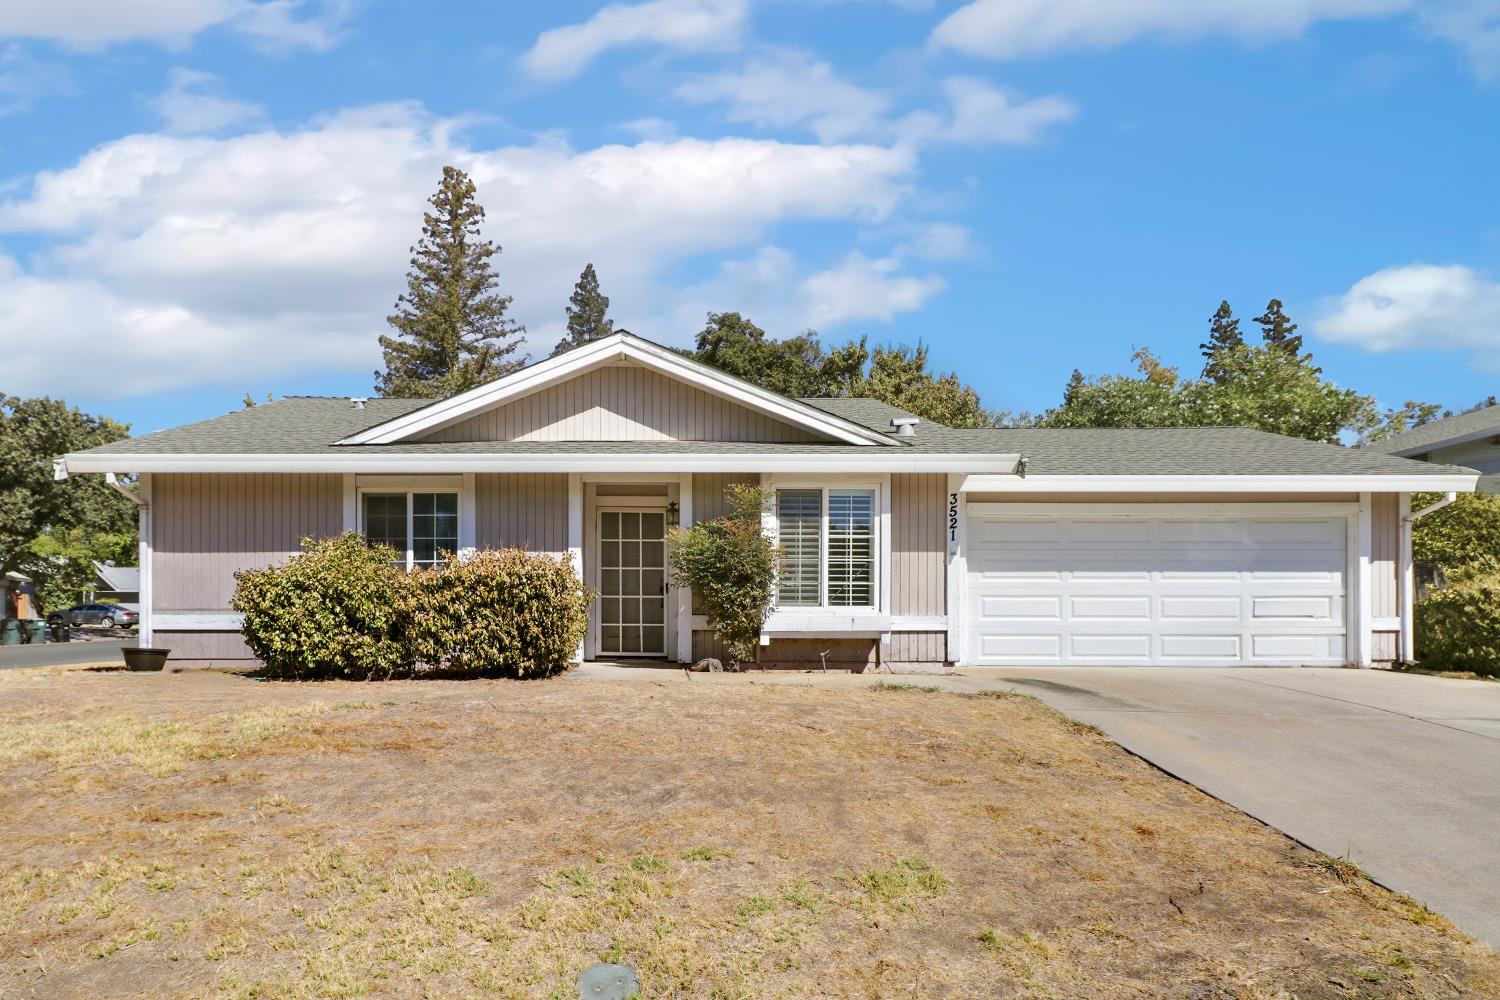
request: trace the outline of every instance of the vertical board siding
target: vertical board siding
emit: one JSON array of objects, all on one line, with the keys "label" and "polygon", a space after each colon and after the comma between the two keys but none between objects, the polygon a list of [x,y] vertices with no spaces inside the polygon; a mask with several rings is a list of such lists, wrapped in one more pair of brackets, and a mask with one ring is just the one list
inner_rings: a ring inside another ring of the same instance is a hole
[{"label": "vertical board siding", "polygon": [[947,656],[946,646],[947,632],[897,632],[892,634],[888,650],[884,655],[893,666],[914,663],[942,666],[946,662]]},{"label": "vertical board siding", "polygon": [[1376,493],[1371,495],[1371,614],[1377,617],[1395,617],[1400,614],[1398,572],[1399,528],[1398,493]]},{"label": "vertical board siding", "polygon": [[152,484],[154,540],[152,559],[153,610],[160,612],[191,611],[226,611],[235,586],[234,575],[237,570],[260,568],[285,560],[299,552],[302,537],[333,537],[342,529],[342,477],[337,474],[207,474],[154,474]]},{"label": "vertical board siding", "polygon": [[940,615],[945,613],[946,593],[946,475],[896,474],[891,476],[891,612],[895,615]]},{"label": "vertical board siding", "polygon": [[715,658],[727,665],[730,659],[723,644],[712,631],[704,630],[694,630],[692,636],[692,656],[693,662],[707,658]]},{"label": "vertical board siding", "polygon": [[863,670],[876,664],[878,640],[866,638],[829,638],[819,639],[789,638],[773,640],[768,647],[762,647],[760,651],[760,664],[767,668],[792,668],[799,669],[820,668],[823,661],[820,654],[826,651],[829,669]]},{"label": "vertical board siding", "polygon": [[689,384],[634,365],[599,368],[431,433],[425,441],[686,441],[816,442],[822,439],[807,430],[714,395]]},{"label": "vertical board siding", "polygon": [[480,474],[475,477],[476,495],[476,544],[481,548],[520,548],[560,555],[567,550],[568,480],[567,474],[544,473],[540,474]]},{"label": "vertical board siding", "polygon": [[239,632],[173,631],[154,631],[153,641],[156,646],[171,649],[169,660],[170,666],[197,665],[208,665],[220,661],[237,662],[257,660]]},{"label": "vertical board siding", "polygon": [[1392,663],[1396,661],[1398,653],[1399,632],[1378,631],[1372,633],[1371,659],[1375,662]]}]

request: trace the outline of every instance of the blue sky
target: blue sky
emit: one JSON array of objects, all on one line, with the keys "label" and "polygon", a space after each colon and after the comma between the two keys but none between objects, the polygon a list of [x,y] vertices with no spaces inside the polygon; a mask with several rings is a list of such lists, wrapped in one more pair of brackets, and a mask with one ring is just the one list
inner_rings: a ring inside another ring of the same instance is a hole
[{"label": "blue sky", "polygon": [[567,295],[585,261],[594,261],[617,321],[660,342],[687,344],[708,310],[741,310],[777,336],[815,327],[827,338],[929,343],[936,366],[956,370],[995,408],[1036,410],[1056,403],[1070,370],[1124,371],[1137,344],[1191,370],[1208,317],[1223,297],[1247,323],[1272,295],[1284,299],[1329,376],[1394,406],[1414,397],[1461,408],[1500,389],[1500,2],[1490,0],[1222,0],[1198,5],[1147,0],[764,0],[650,0],[646,3],[470,5],[434,18],[426,5],[350,0],[9,0],[0,22],[0,392],[57,395],[149,430],[234,410],[244,393],[366,393],[424,204],[445,162],[472,172],[498,243],[503,284],[540,357],[558,339]]}]

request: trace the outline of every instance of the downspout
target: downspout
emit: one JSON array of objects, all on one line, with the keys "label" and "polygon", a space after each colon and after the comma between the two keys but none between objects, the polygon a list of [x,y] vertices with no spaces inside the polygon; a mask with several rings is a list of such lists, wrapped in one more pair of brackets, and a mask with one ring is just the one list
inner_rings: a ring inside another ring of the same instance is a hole
[{"label": "downspout", "polygon": [[1399,554],[1401,559],[1402,607],[1399,659],[1402,663],[1415,663],[1414,630],[1415,577],[1412,547],[1413,526],[1416,521],[1456,501],[1456,491],[1449,491],[1441,500],[1401,517]]}]

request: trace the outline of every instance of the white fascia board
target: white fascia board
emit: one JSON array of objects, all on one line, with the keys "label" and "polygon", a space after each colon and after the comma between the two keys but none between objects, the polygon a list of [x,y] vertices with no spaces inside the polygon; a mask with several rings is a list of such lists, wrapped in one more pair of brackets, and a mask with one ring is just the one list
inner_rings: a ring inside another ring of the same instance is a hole
[{"label": "white fascia board", "polygon": [[868,449],[857,454],[822,455],[814,453],[763,454],[747,453],[695,454],[678,453],[402,454],[106,454],[76,453],[65,456],[70,473],[108,472],[301,473],[331,472],[373,474],[407,474],[504,472],[629,473],[713,472],[904,473],[985,473],[997,481],[1011,480],[1020,455],[922,453],[904,449]]},{"label": "white fascia board", "polygon": [[962,488],[965,493],[984,492],[1031,493],[1238,492],[1249,493],[1272,492],[1473,492],[1478,475],[1197,475],[1030,475],[1026,477],[982,475],[969,475]]},{"label": "white fascia board", "polygon": [[591,369],[620,360],[629,360],[667,376],[679,379],[757,411],[851,444],[901,446],[890,437],[796,400],[771,392],[628,334],[616,334],[560,356],[537,363],[505,377],[367,429],[337,442],[341,445],[397,443],[451,425],[475,413],[545,389]]}]

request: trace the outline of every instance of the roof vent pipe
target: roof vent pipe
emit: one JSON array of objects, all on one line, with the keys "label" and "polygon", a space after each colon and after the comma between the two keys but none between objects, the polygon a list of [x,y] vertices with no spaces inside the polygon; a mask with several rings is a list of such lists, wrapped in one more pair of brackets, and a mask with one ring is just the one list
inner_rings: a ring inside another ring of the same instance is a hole
[{"label": "roof vent pipe", "polygon": [[350,397],[350,401],[354,408],[358,410],[364,410],[368,397]]},{"label": "roof vent pipe", "polygon": [[915,425],[919,423],[919,418],[911,417],[903,417],[901,418],[893,418],[890,422],[892,426],[896,428],[896,436],[906,438],[910,438],[915,436]]}]

